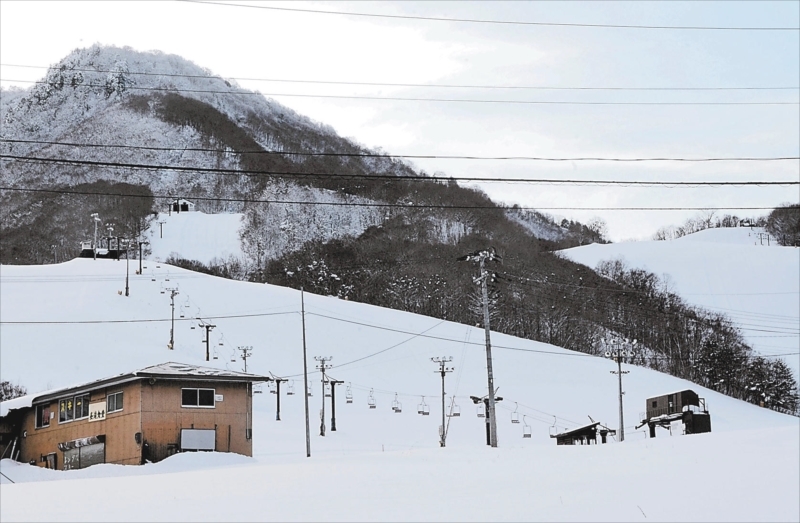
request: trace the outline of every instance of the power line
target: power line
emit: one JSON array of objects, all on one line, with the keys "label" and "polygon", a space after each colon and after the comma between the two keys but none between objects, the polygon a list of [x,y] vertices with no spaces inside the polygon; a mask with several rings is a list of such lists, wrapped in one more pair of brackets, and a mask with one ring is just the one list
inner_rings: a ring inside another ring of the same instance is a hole
[{"label": "power line", "polygon": [[[428,88],[450,88],[508,90],[566,90],[589,91],[720,91],[783,90],[798,90],[800,87],[784,86],[733,86],[689,87],[651,87],[607,86],[538,86],[467,84],[428,84],[385,82],[366,82],[302,79],[268,78],[238,77],[226,77],[202,75],[124,71],[125,75],[158,77],[163,78],[191,78],[223,81],[228,80],[283,83],[365,86]],[[0,66],[34,69],[58,70],[53,66],[40,66],[0,63]],[[99,73],[118,73],[119,71],[103,69],[83,68],[76,67],[68,69],[68,71]]]},{"label": "power line", "polygon": [[221,175],[254,177],[263,176],[271,176],[309,178],[328,178],[361,180],[398,181],[432,182],[453,180],[457,181],[489,183],[526,183],[552,185],[594,185],[686,187],[713,186],[771,186],[800,185],[800,181],[789,180],[777,181],[674,181],[652,180],[589,180],[546,178],[452,177],[445,179],[407,175],[382,175],[335,173],[272,171],[181,166],[161,164],[147,164],[37,157],[0,154],[0,159],[44,163],[150,170],[166,170]]},{"label": "power line", "polygon": [[[293,151],[275,151],[260,149],[256,150],[239,150],[234,154],[278,155],[308,157],[341,157],[402,159],[452,159],[475,160],[514,160],[563,162],[582,161],[639,162],[659,162],[663,161],[686,162],[758,161],[775,161],[800,160],[800,156],[752,157],[708,157],[698,158],[676,157],[645,157],[631,158],[609,157],[547,157],[525,156],[491,156],[412,154],[407,155],[368,153],[301,152]],[[138,150],[176,152],[186,152],[231,153],[229,149],[190,148],[145,146],[122,144],[101,144],[13,139],[1,138],[0,142],[11,143],[21,143],[89,148],[133,149]]]},{"label": "power line", "polygon": [[[0,321],[0,324],[31,325],[61,325],[84,324],[107,324],[140,323],[167,322],[172,321],[169,317],[164,319],[140,319],[118,320],[82,320],[48,321]],[[298,311],[291,311],[287,312],[247,314],[212,316],[203,316],[204,319],[221,319],[244,318],[261,317],[294,314],[298,314]],[[185,322],[197,321],[197,318],[180,318],[173,321]]]},{"label": "power line", "polygon": [[[511,210],[511,208],[504,208],[496,206],[462,205],[413,204],[369,202],[317,202],[247,198],[213,197],[192,196],[193,200],[200,201],[246,203],[254,204],[259,203],[295,205],[320,206],[391,208],[422,209],[479,210]],[[515,207],[520,210],[596,210],[619,211],[691,211],[714,210],[773,210],[775,206],[759,207],[741,207],[729,206],[727,207]],[[99,196],[110,196],[124,198],[150,198],[150,195],[130,194],[102,191],[88,191],[65,189],[41,189],[10,187],[0,187],[0,191]],[[174,197],[174,195],[154,194],[152,198],[165,199]]]},{"label": "power line", "polygon": [[354,12],[346,12],[316,9],[308,9],[226,3],[210,1],[180,0],[187,3],[278,11],[347,16],[391,19],[410,20],[484,24],[527,26],[545,26],[583,28],[647,29],[668,30],[700,30],[723,31],[800,31],[799,27],[757,27],[735,26],[678,26],[607,24],[544,22],[509,20],[498,20],[484,19],[439,17],[412,15],[400,15]]},{"label": "power line", "polygon": [[[493,104],[528,105],[567,105],[590,106],[767,106],[800,105],[800,102],[776,101],[734,102],[624,102],[606,101],[533,100],[497,100],[466,98],[433,98],[388,96],[349,95],[286,93],[268,93],[245,91],[190,89],[170,87],[148,87],[127,85],[124,90],[152,91],[178,93],[199,93],[254,96],[288,97],[334,99],[370,100],[426,102]],[[0,78],[0,81],[55,86],[60,85],[55,82],[25,80],[6,78]],[[106,84],[88,84],[80,83],[73,88],[93,88],[106,89]]]}]

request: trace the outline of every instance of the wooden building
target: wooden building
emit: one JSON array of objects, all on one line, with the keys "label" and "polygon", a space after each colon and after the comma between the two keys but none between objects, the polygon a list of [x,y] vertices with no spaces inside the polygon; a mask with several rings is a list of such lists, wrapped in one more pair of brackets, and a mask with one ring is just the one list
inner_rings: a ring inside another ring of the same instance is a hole
[{"label": "wooden building", "polygon": [[99,463],[136,464],[159,461],[177,452],[199,450],[229,452],[252,456],[252,396],[254,383],[268,381],[268,377],[170,362],[72,387],[49,391],[3,402],[0,419],[2,456],[50,468],[65,470],[85,467]]},{"label": "wooden building", "polygon": [[593,423],[557,434],[551,434],[550,437],[556,439],[557,445],[580,445],[597,444],[597,433],[600,432],[602,444],[606,444],[608,435],[615,435],[616,431],[600,425],[600,422],[593,422]]},{"label": "wooden building", "polygon": [[646,399],[646,411],[639,416],[643,419],[636,429],[646,424],[649,426],[650,437],[656,437],[656,427],[670,428],[673,422],[682,421],[684,434],[693,434],[711,432],[710,414],[707,409],[705,399],[699,397],[697,393],[689,389]]}]

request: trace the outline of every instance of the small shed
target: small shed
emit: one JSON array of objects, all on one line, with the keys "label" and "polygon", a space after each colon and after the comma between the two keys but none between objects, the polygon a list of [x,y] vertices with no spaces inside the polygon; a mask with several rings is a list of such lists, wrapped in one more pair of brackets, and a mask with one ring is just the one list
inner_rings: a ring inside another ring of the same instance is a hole
[{"label": "small shed", "polygon": [[599,432],[601,436],[601,440],[602,444],[607,443],[607,435],[616,435],[616,431],[600,425],[600,422],[594,422],[590,424],[557,434],[551,434],[550,437],[556,439],[557,445],[572,445],[597,444],[597,433]]},{"label": "small shed", "polygon": [[71,387],[53,390],[0,403],[0,428],[1,456],[49,468],[64,470],[82,468],[99,463],[140,464],[159,461],[177,452],[196,451],[232,452],[252,456],[252,405],[253,383],[272,380],[267,377],[212,368],[170,362]]},{"label": "small shed", "polygon": [[183,199],[176,199],[170,203],[170,212],[180,213],[181,212],[195,212],[195,204],[187,200]]},{"label": "small shed", "polygon": [[707,409],[705,399],[700,397],[693,390],[687,389],[646,399],[646,411],[639,416],[643,419],[637,427],[638,428],[646,424],[649,426],[650,437],[656,437],[656,427],[669,428],[673,422],[682,421],[685,434],[697,434],[711,431],[710,415]]}]

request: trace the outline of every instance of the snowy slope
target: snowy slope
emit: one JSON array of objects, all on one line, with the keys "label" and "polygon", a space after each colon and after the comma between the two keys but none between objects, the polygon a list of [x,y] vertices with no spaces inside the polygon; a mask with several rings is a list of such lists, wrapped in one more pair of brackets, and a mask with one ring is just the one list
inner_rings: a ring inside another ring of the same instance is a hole
[{"label": "snowy slope", "polygon": [[152,221],[146,235],[152,258],[157,261],[162,261],[173,255],[186,259],[199,261],[208,265],[214,258],[225,260],[232,256],[238,258],[243,257],[239,235],[243,213],[219,214],[208,214],[201,212],[184,212],[182,213],[159,213],[156,219]]},{"label": "snowy slope", "polygon": [[[187,456],[144,468],[106,465],[74,473],[35,471],[4,461],[1,472],[21,484],[3,484],[2,519],[111,519],[296,520],[323,519],[450,520],[454,519],[577,520],[672,520],[684,513],[705,520],[798,520],[800,420],[738,401],[653,370],[633,367],[625,377],[626,443],[595,447],[557,448],[548,433],[553,424],[561,430],[585,424],[590,416],[613,427],[617,425],[616,382],[611,361],[500,334],[493,334],[495,383],[504,401],[498,405],[499,450],[485,448],[483,420],[478,418],[468,396],[486,394],[486,364],[482,330],[431,318],[306,293],[305,300],[309,368],[314,369],[312,356],[333,356],[331,376],[348,383],[337,390],[337,432],[319,438],[320,374],[311,374],[312,460],[305,459],[302,394],[282,398],[282,422],[274,422],[274,395],[261,393],[255,400],[255,458]],[[130,297],[123,297],[125,261],[78,259],[66,263],[44,266],[0,266],[0,378],[24,384],[32,392],[87,381],[166,361],[205,364],[202,336],[192,316],[212,320],[218,327],[211,334],[213,366],[241,370],[235,347],[253,345],[247,371],[291,377],[295,391],[303,391],[300,293],[291,289],[219,279],[147,260],[143,274],[132,276]],[[633,429],[647,397],[690,387],[708,400],[714,433],[673,439],[662,429],[656,441]],[[90,512],[60,508],[33,511],[36,499],[61,492],[60,482],[24,484],[26,480],[72,479],[77,490],[108,488],[146,493],[149,503],[100,503]],[[440,380],[430,357],[451,355],[456,371],[447,377],[448,396],[455,395],[463,416],[451,419],[447,449],[438,449]],[[169,295],[160,292],[164,286],[178,286],[174,352],[165,348],[169,338]],[[486,500],[481,494],[486,477],[497,486],[497,494]],[[420,417],[415,411],[424,396],[432,415]],[[352,386],[354,404],[343,403],[346,385]],[[389,408],[396,395],[404,409],[399,415]],[[510,412],[518,408],[522,424],[511,424]],[[533,438],[522,439],[522,425],[531,425]],[[683,498],[680,508],[663,502],[664,498]],[[379,408],[368,410],[367,397],[372,392]],[[760,481],[742,481],[740,469]],[[685,497],[686,487],[698,495]]]},{"label": "snowy slope", "polygon": [[641,268],[660,276],[668,276],[676,292],[688,303],[723,313],[737,323],[748,343],[759,352],[766,355],[788,354],[784,358],[800,377],[800,263],[800,249],[763,244],[759,236],[765,230],[757,228],[720,228],[706,230],[670,241],[644,241],[602,245],[594,244],[560,251],[572,260],[594,268],[601,261],[621,258],[631,267]]}]

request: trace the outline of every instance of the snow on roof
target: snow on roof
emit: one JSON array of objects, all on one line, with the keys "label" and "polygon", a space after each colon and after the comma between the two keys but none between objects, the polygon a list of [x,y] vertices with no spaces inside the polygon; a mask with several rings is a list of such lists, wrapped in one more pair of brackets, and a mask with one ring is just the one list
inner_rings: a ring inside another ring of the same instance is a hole
[{"label": "snow on roof", "polygon": [[38,399],[78,389],[91,389],[97,386],[108,386],[122,382],[146,377],[185,378],[211,378],[219,380],[232,379],[236,381],[268,381],[272,378],[253,374],[173,362],[168,362],[151,366],[131,372],[80,384],[39,392],[0,402],[0,417],[5,417],[10,411],[25,408],[30,408]]},{"label": "snow on roof", "polygon": [[156,375],[169,376],[190,376],[207,377],[211,376],[218,377],[257,378],[264,378],[253,374],[240,372],[180,363],[172,362],[168,362],[144,368],[133,372],[135,376],[152,376]]}]

